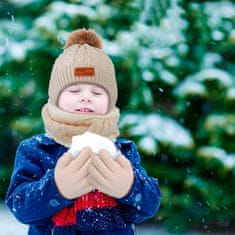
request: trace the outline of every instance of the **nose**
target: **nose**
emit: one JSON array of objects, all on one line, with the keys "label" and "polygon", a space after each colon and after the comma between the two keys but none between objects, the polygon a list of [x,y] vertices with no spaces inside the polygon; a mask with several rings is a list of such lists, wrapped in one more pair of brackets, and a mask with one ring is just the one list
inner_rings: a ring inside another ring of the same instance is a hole
[{"label": "nose", "polygon": [[83,103],[90,103],[91,101],[91,99],[86,97],[84,97],[79,100]]}]

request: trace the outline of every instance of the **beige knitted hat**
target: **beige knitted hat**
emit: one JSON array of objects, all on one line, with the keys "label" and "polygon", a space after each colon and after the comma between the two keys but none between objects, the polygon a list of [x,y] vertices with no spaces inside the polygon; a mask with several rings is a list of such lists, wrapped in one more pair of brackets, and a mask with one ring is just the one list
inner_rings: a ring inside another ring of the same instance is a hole
[{"label": "beige knitted hat", "polygon": [[55,105],[57,105],[58,98],[60,93],[63,89],[69,85],[79,82],[83,82],[95,84],[102,86],[108,93],[109,97],[109,110],[112,110],[116,104],[117,98],[117,87],[115,75],[115,71],[114,66],[110,58],[106,55],[102,49],[102,42],[100,37],[92,30],[79,29],[70,33],[69,37],[65,45],[64,50],[59,56],[56,60],[53,66],[49,83],[49,102]]}]

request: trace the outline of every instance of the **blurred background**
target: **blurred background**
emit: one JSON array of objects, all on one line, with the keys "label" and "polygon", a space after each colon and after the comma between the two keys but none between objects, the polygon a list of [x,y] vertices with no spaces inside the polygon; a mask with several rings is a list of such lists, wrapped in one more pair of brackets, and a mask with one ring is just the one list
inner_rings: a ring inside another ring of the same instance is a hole
[{"label": "blurred background", "polygon": [[135,141],[142,156],[142,163],[149,175],[159,179],[162,195],[161,209],[149,223],[159,226],[170,233],[185,233],[193,230],[204,233],[234,234],[235,210],[235,59],[235,5],[234,1],[150,0],[73,0],[69,1],[31,0],[20,1],[16,0],[0,0],[0,7],[0,163],[0,197],[3,201],[10,181],[16,149],[20,141],[35,134],[44,132],[41,116],[41,108],[48,98],[47,90],[51,69],[55,59],[62,51],[64,43],[70,31],[83,27],[92,28],[104,38],[104,51],[111,56],[115,65],[119,89],[118,107],[121,111],[120,125],[121,136]]}]

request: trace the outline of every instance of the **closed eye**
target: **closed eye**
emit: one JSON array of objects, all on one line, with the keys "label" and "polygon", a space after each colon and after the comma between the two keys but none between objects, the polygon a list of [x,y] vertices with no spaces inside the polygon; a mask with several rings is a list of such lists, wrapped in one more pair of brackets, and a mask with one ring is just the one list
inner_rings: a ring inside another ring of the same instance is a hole
[{"label": "closed eye", "polygon": [[77,93],[81,91],[79,90],[70,90],[69,92],[73,93]]},{"label": "closed eye", "polygon": [[102,93],[94,92],[93,93],[93,94],[98,95],[102,95]]}]

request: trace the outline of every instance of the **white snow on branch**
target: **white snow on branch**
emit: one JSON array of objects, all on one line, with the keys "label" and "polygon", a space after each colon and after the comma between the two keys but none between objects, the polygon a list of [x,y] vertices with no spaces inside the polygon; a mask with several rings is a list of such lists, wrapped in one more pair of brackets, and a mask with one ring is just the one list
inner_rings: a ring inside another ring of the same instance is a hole
[{"label": "white snow on branch", "polygon": [[220,161],[226,169],[233,169],[235,166],[235,153],[233,153],[227,154],[225,150],[221,148],[208,146],[203,146],[205,147],[201,147],[198,151],[198,155],[201,157],[207,158],[210,159],[216,159]]},{"label": "white snow on branch", "polygon": [[143,114],[125,114],[122,119],[120,123],[120,128],[128,128],[130,135],[137,136],[151,136],[160,143],[167,145],[178,146],[188,148],[192,148],[194,144],[193,139],[189,131],[187,130],[171,118],[157,114],[141,115]]}]

